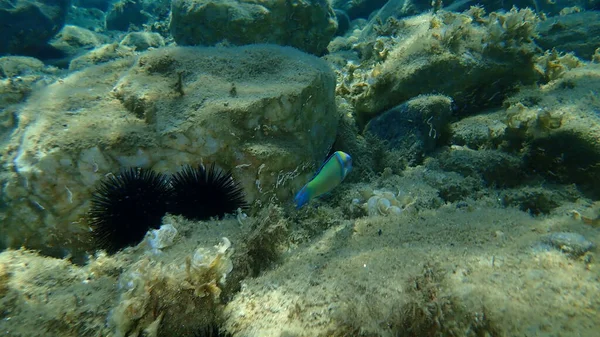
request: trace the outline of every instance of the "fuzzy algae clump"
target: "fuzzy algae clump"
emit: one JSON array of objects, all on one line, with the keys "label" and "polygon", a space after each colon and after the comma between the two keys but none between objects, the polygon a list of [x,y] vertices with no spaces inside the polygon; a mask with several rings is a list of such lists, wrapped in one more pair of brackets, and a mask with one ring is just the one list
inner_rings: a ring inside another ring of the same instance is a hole
[{"label": "fuzzy algae clump", "polygon": [[132,265],[119,279],[119,287],[122,293],[119,299],[119,303],[113,310],[109,319],[115,331],[115,336],[128,336],[158,328],[180,330],[176,325],[177,318],[181,313],[181,308],[185,308],[187,319],[192,319],[196,322],[196,326],[208,325],[215,309],[220,301],[221,287],[225,284],[226,278],[233,268],[230,258],[232,253],[231,242],[226,238],[222,238],[221,243],[213,249],[197,248],[194,253],[185,257],[185,269],[180,260],[176,263],[162,263],[145,258]]}]

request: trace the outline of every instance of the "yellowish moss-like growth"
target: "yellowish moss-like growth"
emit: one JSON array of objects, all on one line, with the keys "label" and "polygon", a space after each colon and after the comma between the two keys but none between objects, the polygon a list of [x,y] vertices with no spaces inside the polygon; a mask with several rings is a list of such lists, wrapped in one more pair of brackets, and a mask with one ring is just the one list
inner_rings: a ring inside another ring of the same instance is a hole
[{"label": "yellowish moss-like growth", "polygon": [[455,336],[463,334],[477,336],[499,336],[499,333],[487,316],[484,308],[476,312],[466,312],[464,307],[458,299],[445,293],[445,272],[430,264],[425,264],[422,274],[411,278],[407,285],[409,300],[403,305],[399,315],[391,324],[394,335],[399,337],[448,336]]},{"label": "yellowish moss-like growth", "polygon": [[547,133],[552,130],[557,129],[562,125],[562,121],[564,117],[564,112],[545,109],[535,109],[529,108],[519,102],[509,106],[506,111],[506,121],[509,128],[515,132],[530,136],[539,136]]},{"label": "yellowish moss-like growth", "polygon": [[560,79],[568,70],[580,67],[584,64],[572,53],[560,53],[555,48],[550,51],[547,51],[541,56],[536,59],[536,69],[542,76],[546,83],[554,80]]},{"label": "yellowish moss-like growth", "polygon": [[[356,41],[348,38],[349,49],[355,51],[360,60],[359,64],[350,62],[342,69],[337,93],[352,103],[356,110],[357,121],[361,125],[376,115],[413,97],[428,92],[437,92],[453,97],[460,112],[467,114],[494,106],[499,106],[504,98],[513,91],[517,83],[532,83],[538,79],[538,74],[534,69],[534,59],[538,50],[533,41],[536,36],[535,26],[541,20],[531,9],[514,9],[504,13],[493,12],[486,16],[482,8],[474,7],[462,14],[440,10],[434,14],[425,14],[400,20],[394,19],[374,24],[373,34],[362,36]],[[432,80],[432,74],[448,79],[441,82]]]},{"label": "yellowish moss-like growth", "polygon": [[5,264],[0,263],[0,297],[4,296],[8,290],[8,283],[10,276],[9,272]]},{"label": "yellowish moss-like growth", "polygon": [[194,295],[202,297],[211,297],[218,302],[222,290],[219,288],[219,284],[225,284],[227,274],[232,271],[233,265],[229,257],[231,250],[231,243],[227,238],[223,238],[221,244],[217,247],[217,253],[211,260],[207,260],[207,256],[211,252],[201,248],[197,249],[193,256],[186,257],[186,282],[189,287],[194,290]]},{"label": "yellowish moss-like growth", "polygon": [[600,48],[597,48],[595,51],[594,55],[592,57],[592,62],[596,63],[600,63]]},{"label": "yellowish moss-like growth", "polygon": [[[468,336],[486,336],[490,337],[501,336],[500,331],[490,319],[487,314],[487,310],[482,307],[475,311],[468,311],[466,306],[457,298],[446,291],[446,272],[436,265],[429,263],[425,263],[420,274],[411,277],[406,281],[404,296],[395,303],[388,305],[379,302],[378,307],[371,303],[356,303],[349,306],[345,313],[345,322],[335,331],[330,335],[337,337],[359,335],[377,337],[385,336],[404,337]],[[367,307],[358,307],[366,304]]]},{"label": "yellowish moss-like growth", "polygon": [[[162,336],[166,330],[173,336],[192,334],[198,327],[210,325],[215,321],[220,304],[221,287],[225,284],[227,275],[234,268],[230,258],[233,250],[228,239],[223,238],[220,244],[211,249],[200,247],[193,254],[186,257],[184,264],[176,263],[164,264],[151,259],[142,259],[121,276],[119,283],[120,288],[124,290],[119,301],[110,318],[116,336],[131,336],[143,333],[148,336]],[[189,320],[195,323],[183,323]]]},{"label": "yellowish moss-like growth", "polygon": [[252,276],[256,276],[260,272],[266,269],[274,262],[278,260],[282,250],[281,245],[286,236],[289,226],[281,208],[272,204],[260,211],[257,217],[255,217],[250,225],[252,229],[244,243],[244,246],[246,250],[245,254],[249,260],[249,264],[252,270]]}]

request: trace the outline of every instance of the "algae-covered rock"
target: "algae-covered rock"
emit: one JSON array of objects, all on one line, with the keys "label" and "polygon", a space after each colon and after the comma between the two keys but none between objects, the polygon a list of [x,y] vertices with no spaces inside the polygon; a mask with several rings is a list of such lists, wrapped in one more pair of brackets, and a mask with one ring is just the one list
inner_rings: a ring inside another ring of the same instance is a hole
[{"label": "algae-covered rock", "polygon": [[106,30],[116,30],[127,31],[132,27],[141,28],[141,25],[148,21],[148,17],[143,10],[143,1],[139,0],[121,0],[114,3],[107,13],[106,18]]},{"label": "algae-covered rock", "polygon": [[54,76],[58,71],[54,68],[45,66],[41,61],[35,58],[22,56],[6,56],[0,58],[0,109],[4,109],[10,105],[24,101],[36,87],[41,87],[50,82],[55,80]]},{"label": "algae-covered rock", "polygon": [[508,139],[506,132],[507,127],[505,119],[505,109],[498,109],[498,110],[467,117],[455,122],[450,125],[450,134],[451,132],[450,142],[455,145],[466,146],[472,149],[492,149],[497,148]]},{"label": "algae-covered rock", "polygon": [[[31,57],[19,56],[6,56],[0,58],[0,147],[6,146],[5,142],[9,139],[17,123],[17,117],[16,112],[20,103],[24,102],[35,89],[42,87],[55,80],[57,69],[45,66],[40,60]],[[1,168],[0,174],[4,174],[5,168]]]},{"label": "algae-covered rock", "polygon": [[52,60],[53,64],[60,67],[65,68],[68,66],[71,60],[99,46],[109,42],[109,38],[107,36],[100,34],[88,29],[73,25],[65,25],[61,31],[48,43],[54,48],[63,54],[61,58]]},{"label": "algae-covered rock", "polygon": [[543,176],[549,181],[560,183],[574,183],[597,196],[600,190],[600,133],[600,101],[592,91],[600,85],[599,75],[600,65],[592,63],[570,69],[561,65],[560,60],[549,64],[554,68],[560,68],[560,74],[547,84],[540,87],[526,88],[506,101],[506,120],[508,129],[515,147],[524,146],[521,151],[524,156],[526,168]]},{"label": "algae-covered rock", "polygon": [[327,45],[337,30],[337,25],[334,12],[326,0],[311,0],[292,2],[284,0],[266,0],[262,1],[242,0],[173,0],[172,5],[171,33],[176,42],[180,45],[214,45],[220,43],[230,43],[234,45],[243,45],[257,43],[271,43],[295,47],[301,50],[314,54],[319,55],[325,52]]},{"label": "algae-covered rock", "polygon": [[505,190],[500,193],[500,197],[504,205],[509,206],[514,206],[533,215],[547,214],[559,206],[568,202],[574,201],[580,196],[577,192],[574,186],[555,186],[551,189],[546,186],[542,187],[529,187],[526,186],[518,188]]},{"label": "algae-covered rock", "polygon": [[0,22],[2,22],[2,33],[0,36],[0,53],[11,53],[18,54],[35,52],[36,49],[42,46],[54,35],[61,29],[64,24],[66,19],[67,11],[70,6],[69,0],[19,0],[15,1],[7,0],[2,0],[0,3]]},{"label": "algae-covered rock", "polygon": [[115,279],[106,274],[92,273],[90,268],[81,268],[66,260],[39,256],[35,252],[22,250],[0,252],[0,306],[5,317],[0,325],[4,334],[11,336],[45,336],[49,337],[70,336],[89,336],[89,331],[102,332],[112,304],[116,302]]},{"label": "algae-covered rock", "polygon": [[526,175],[523,169],[523,162],[521,157],[497,150],[481,150],[477,151],[457,146],[455,146],[450,149],[441,153],[436,157],[436,161],[431,162],[430,165],[434,165],[438,164],[443,170],[457,172],[466,177],[478,177],[484,181],[488,186],[497,187],[506,187],[515,186],[523,182]]},{"label": "algae-covered rock", "polygon": [[133,32],[126,35],[120,43],[122,45],[123,45],[135,48],[136,51],[144,51],[152,47],[154,48],[163,47],[165,44],[165,42],[161,35],[157,33],[147,32]]},{"label": "algae-covered rock", "polygon": [[61,31],[56,36],[51,43],[52,46],[68,54],[73,54],[77,53],[69,50],[71,49],[91,49],[104,43],[108,43],[109,38],[103,35],[87,29],[73,25],[65,25]]},{"label": "algae-covered rock", "polygon": [[600,44],[600,12],[594,11],[588,11],[561,16],[555,16],[539,23],[537,29],[540,36],[535,40],[543,49],[556,49],[563,52],[573,52],[579,57],[586,60],[590,60],[595,50]]},{"label": "algae-covered rock", "polygon": [[548,235],[545,239],[546,242],[556,248],[566,253],[575,257],[579,257],[594,248],[595,244],[587,239],[586,237],[578,233],[566,232],[556,232]]},{"label": "algae-covered rock", "polygon": [[[105,14],[102,10],[95,8],[88,8],[78,7],[72,6],[69,12],[66,20],[66,24],[72,25],[87,29],[96,32],[101,32],[105,31]],[[107,2],[101,1],[105,4]]]},{"label": "algae-covered rock", "polygon": [[370,121],[366,126],[365,131],[384,141],[390,150],[398,151],[401,156],[410,164],[416,164],[423,160],[424,155],[434,150],[438,139],[443,136],[443,132],[451,116],[453,108],[453,102],[449,97],[438,95],[421,95],[387,111]]},{"label": "algae-covered rock", "polygon": [[35,73],[40,72],[44,69],[44,64],[40,60],[31,57],[15,56],[0,57],[0,78],[8,78],[13,77],[30,75]]},{"label": "algae-covered rock", "polygon": [[134,50],[126,45],[123,45],[116,43],[104,44],[99,46],[73,59],[69,63],[69,70],[79,70],[90,66],[99,64],[134,55]]},{"label": "algae-covered rock", "polygon": [[[230,297],[239,286],[239,277],[228,278],[236,274],[247,275],[251,260],[236,253],[236,249],[243,247],[244,236],[249,232],[241,229],[239,223],[233,218],[203,226],[180,217],[165,217],[166,227],[185,232],[186,236],[178,236],[174,243],[158,250],[147,241],[110,256],[100,252],[88,258],[85,264],[77,265],[68,260],[41,256],[36,252],[24,250],[7,250],[0,253],[0,305],[3,315],[12,319],[0,322],[3,333],[10,336],[80,337],[105,336],[192,336],[203,327],[214,323],[224,296]],[[267,226],[272,222],[262,221]]]},{"label": "algae-covered rock", "polygon": [[[528,83],[537,79],[534,64],[537,46],[533,43],[534,29],[538,19],[531,10],[512,10],[505,14],[492,13],[487,17],[481,8],[476,7],[464,14],[443,12],[434,15],[425,14],[400,20],[390,17],[387,21],[372,24],[373,35],[353,37],[355,41],[348,39],[348,44],[361,58],[360,67],[350,61],[342,72],[337,92],[355,104],[358,120],[363,123],[386,110],[424,92],[435,92],[449,96],[456,102],[459,114],[465,115],[478,112],[483,108],[500,104],[516,83]],[[369,25],[364,30],[369,31]]]},{"label": "algae-covered rock", "polygon": [[247,201],[259,203],[276,198],[287,199],[300,188],[327,154],[335,138],[338,119],[334,98],[335,77],[324,61],[288,47],[256,45],[236,48],[209,48],[187,47],[165,48],[141,54],[139,58],[125,58],[81,70],[36,93],[35,97],[17,111],[20,125],[2,154],[3,164],[11,164],[10,176],[3,181],[3,222],[0,246],[18,247],[23,245],[58,255],[87,247],[88,228],[83,220],[92,190],[98,180],[125,167],[142,167],[173,174],[184,164],[216,163],[221,168],[233,170],[233,176],[243,185]]}]

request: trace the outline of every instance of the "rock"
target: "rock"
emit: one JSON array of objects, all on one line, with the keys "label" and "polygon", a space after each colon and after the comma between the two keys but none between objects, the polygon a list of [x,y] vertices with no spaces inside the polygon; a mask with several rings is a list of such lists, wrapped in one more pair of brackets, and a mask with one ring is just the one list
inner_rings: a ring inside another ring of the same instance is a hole
[{"label": "rock", "polygon": [[548,235],[545,239],[545,241],[555,248],[560,250],[563,252],[576,257],[581,256],[595,247],[594,243],[588,240],[582,235],[577,233],[565,232],[556,232]]},{"label": "rock", "polygon": [[462,146],[466,146],[472,149],[477,149],[482,148],[491,149],[498,148],[502,142],[507,140],[506,132],[507,126],[504,121],[506,113],[504,109],[500,109],[479,115],[468,116],[451,124],[450,129],[451,135],[450,140],[451,144]]},{"label": "rock", "polygon": [[106,30],[115,30],[128,31],[132,26],[136,28],[141,28],[141,26],[149,20],[148,16],[144,15],[142,0],[121,0],[114,3],[110,10],[107,12],[106,19]]},{"label": "rock", "polygon": [[67,16],[66,24],[83,28],[90,30],[94,32],[101,32],[105,31],[105,13],[99,9],[93,8],[72,7]]},{"label": "rock", "polygon": [[549,182],[563,184],[576,184],[581,188],[595,196],[600,195],[600,134],[600,100],[591,97],[589,92],[600,86],[600,79],[597,75],[600,71],[600,63],[581,64],[569,70],[560,60],[553,60],[552,65],[555,79],[549,83],[538,88],[526,88],[506,101],[507,108],[505,120],[508,126],[507,131],[511,139],[511,147],[521,152],[524,158],[524,170],[541,175]]},{"label": "rock", "polygon": [[70,5],[70,0],[0,0],[0,22],[2,22],[2,34],[0,34],[0,54],[4,53],[17,54],[35,54],[41,48],[61,29],[65,22],[68,9]]},{"label": "rock", "polygon": [[554,49],[564,52],[573,52],[579,57],[586,60],[591,60],[595,50],[600,44],[600,12],[596,11],[587,11],[561,16],[555,16],[539,23],[537,29],[539,35],[536,39],[537,44],[544,49]]},{"label": "rock", "polygon": [[12,136],[10,146],[2,147],[1,164],[11,166],[10,175],[2,180],[2,202],[8,206],[1,209],[0,246],[19,247],[24,244],[33,249],[41,249],[44,254],[60,255],[70,253],[76,256],[90,248],[86,238],[90,233],[84,220],[91,193],[99,180],[109,173],[118,173],[123,167],[136,166],[173,174],[185,164],[216,163],[218,167],[231,170],[244,189],[247,201],[258,205],[272,199],[288,200],[309,179],[327,154],[335,138],[339,118],[335,104],[335,76],[324,61],[291,48],[269,45],[254,45],[245,47],[225,48],[175,47],[162,48],[83,69],[40,91],[16,112],[21,122]]},{"label": "rock", "polygon": [[533,215],[548,214],[556,208],[566,203],[575,201],[581,196],[573,185],[559,186],[548,187],[550,186],[536,187],[525,186],[513,189],[505,189],[499,193],[499,197],[502,201],[503,205],[508,206],[514,206]]},{"label": "rock", "polygon": [[133,32],[126,35],[120,43],[122,45],[134,48],[137,51],[144,51],[151,47],[156,48],[165,46],[165,42],[161,35],[157,33],[149,32]]},{"label": "rock", "polygon": [[371,13],[376,10],[380,8],[388,2],[388,0],[329,0],[333,8],[338,9],[344,10],[347,14],[352,20],[358,18],[368,18]]},{"label": "rock", "polygon": [[295,47],[303,51],[318,55],[323,54],[337,29],[335,14],[326,0],[313,0],[296,2],[292,5],[287,0],[266,0],[258,2],[250,0],[173,0],[172,5],[172,17],[170,25],[172,36],[179,45],[215,45],[219,43],[227,43],[235,45],[242,45],[258,43],[271,43]]},{"label": "rock", "polygon": [[49,83],[54,81],[57,70],[51,67],[47,67],[39,60],[35,58],[22,56],[6,56],[0,58],[0,111],[2,111],[0,127],[0,138],[4,138],[4,132],[12,132],[13,112],[6,109],[9,105],[23,102],[36,87],[41,87]]},{"label": "rock", "polygon": [[65,25],[63,29],[50,41],[50,45],[56,49],[62,51],[63,57],[58,59],[48,60],[46,61],[61,68],[67,68],[70,62],[76,57],[84,54],[90,50],[95,48],[109,41],[109,38],[103,35],[78,26],[70,25]]},{"label": "rock", "polygon": [[336,31],[336,36],[344,35],[348,30],[350,27],[350,20],[348,16],[343,10],[335,9],[334,11],[336,16],[337,24],[338,22],[338,27]]},{"label": "rock", "polygon": [[427,172],[423,175],[423,179],[431,186],[438,190],[439,197],[443,199],[446,202],[457,202],[464,201],[460,204],[456,203],[459,209],[465,205],[464,199],[477,199],[480,192],[483,188],[484,184],[483,180],[475,176],[464,176],[456,172],[434,171],[432,170]]},{"label": "rock", "polygon": [[[515,186],[523,182],[526,176],[523,170],[523,162],[520,157],[497,150],[474,150],[457,146],[453,146],[452,148],[440,153],[436,156],[438,167],[446,171],[458,172],[466,177],[479,177],[487,186],[500,187],[506,187]],[[432,161],[429,165],[434,165]]]},{"label": "rock", "polygon": [[486,17],[475,8],[469,14],[444,12],[438,15],[425,14],[400,20],[392,17],[383,24],[370,25],[365,28],[372,27],[374,35],[359,36],[357,41],[347,41],[361,58],[361,67],[349,61],[342,73],[338,93],[354,104],[359,121],[364,122],[401,103],[424,92],[434,92],[451,97],[457,105],[457,114],[465,116],[479,112],[483,109],[500,105],[517,83],[531,83],[540,78],[535,69],[535,58],[538,48],[533,42],[534,28],[539,18],[530,10],[513,10],[504,14],[493,13]]},{"label": "rock", "polygon": [[422,162],[424,155],[434,150],[437,142],[450,119],[453,109],[453,102],[449,97],[438,95],[422,95],[408,101],[385,112],[370,121],[366,126],[365,130],[385,142],[390,150],[397,151],[412,165]]},{"label": "rock", "polygon": [[125,57],[130,56],[134,54],[134,49],[117,43],[112,43],[99,46],[96,48],[84,54],[73,59],[69,64],[69,70],[79,70],[94,65],[111,61]]},{"label": "rock", "polygon": [[56,49],[64,49],[69,54],[76,54],[77,52],[70,51],[73,49],[81,50],[82,49],[87,50],[92,49],[100,45],[108,42],[108,37],[89,30],[87,29],[72,25],[65,25],[61,31],[56,36],[51,43]]},{"label": "rock", "polygon": [[[390,23],[393,25],[403,18],[425,13],[431,10],[438,2],[434,1],[410,0],[388,0],[377,10],[366,16],[363,16],[368,22],[362,33],[363,37],[371,36],[378,31],[378,29]],[[353,2],[364,3],[369,6],[372,1],[357,0],[359,1],[350,1]]]},{"label": "rock", "polygon": [[44,64],[40,60],[31,57],[15,56],[0,57],[0,78],[8,78],[20,76],[24,76],[34,74],[40,72],[44,69]]}]

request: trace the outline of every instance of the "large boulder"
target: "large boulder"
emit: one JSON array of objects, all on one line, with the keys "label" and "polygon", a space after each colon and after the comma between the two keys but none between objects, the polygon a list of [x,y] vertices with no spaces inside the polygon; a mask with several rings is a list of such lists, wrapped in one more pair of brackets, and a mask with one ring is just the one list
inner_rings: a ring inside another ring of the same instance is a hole
[{"label": "large boulder", "polygon": [[35,54],[39,48],[43,46],[61,29],[65,22],[68,9],[70,5],[70,0],[0,0],[0,21],[2,24],[2,34],[0,34],[0,54],[4,53],[19,54]]},{"label": "large boulder", "polygon": [[181,45],[213,45],[223,42],[239,45],[258,43],[271,43],[295,47],[299,49],[319,56],[325,52],[328,44],[336,32],[337,26],[334,12],[326,0],[305,0],[292,3],[285,0],[266,0],[258,2],[251,0],[173,0],[172,5],[171,33],[176,42]]},{"label": "large boulder", "polygon": [[335,138],[338,121],[334,97],[335,77],[324,61],[291,48],[268,45],[255,45],[246,47],[224,48],[175,47],[160,49],[86,68],[36,93],[17,113],[20,124],[0,156],[3,165],[10,167],[10,175],[4,179],[1,203],[7,205],[1,209],[0,246],[19,247],[24,244],[48,254],[59,255],[66,252],[76,255],[87,248],[88,230],[84,220],[92,190],[104,176],[126,167],[142,167],[166,173],[177,172],[183,164],[216,163],[218,167],[230,170],[246,191],[246,199],[255,207],[269,200],[287,200],[302,186],[326,156]]}]

